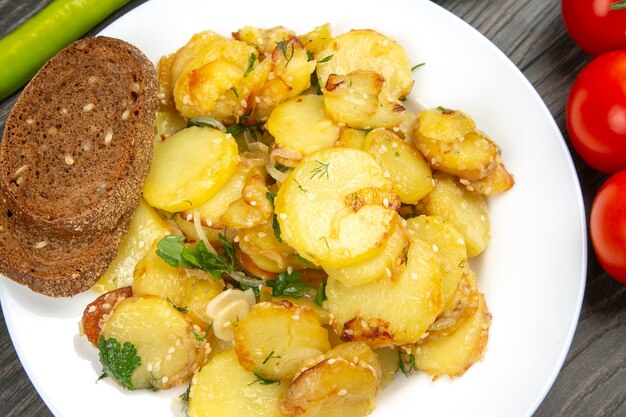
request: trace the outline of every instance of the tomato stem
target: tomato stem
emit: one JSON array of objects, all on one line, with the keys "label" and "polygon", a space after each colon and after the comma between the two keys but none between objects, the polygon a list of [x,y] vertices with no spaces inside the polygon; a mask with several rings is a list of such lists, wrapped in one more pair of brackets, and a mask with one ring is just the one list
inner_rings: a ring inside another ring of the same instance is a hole
[{"label": "tomato stem", "polygon": [[610,9],[611,10],[622,10],[626,9],[626,0],[620,0],[611,4]]}]

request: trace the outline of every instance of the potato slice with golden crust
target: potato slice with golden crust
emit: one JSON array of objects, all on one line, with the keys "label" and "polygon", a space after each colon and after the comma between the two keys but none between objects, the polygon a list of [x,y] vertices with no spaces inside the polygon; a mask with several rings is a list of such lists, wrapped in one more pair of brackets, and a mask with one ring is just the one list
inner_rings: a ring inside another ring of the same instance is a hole
[{"label": "potato slice with golden crust", "polygon": [[388,130],[384,129],[376,129],[368,133],[364,145],[364,150],[371,154],[383,168],[383,175],[389,178],[392,183],[394,189],[400,197],[403,204],[415,204],[434,188],[431,169],[420,153],[413,147]]},{"label": "potato slice with golden crust", "polygon": [[156,241],[148,253],[137,265],[134,275],[134,280],[132,285],[133,293],[138,296],[145,295],[154,295],[170,301],[174,305],[186,311],[187,317],[200,327],[205,328],[211,321],[205,312],[207,303],[222,292],[224,284],[203,271],[172,267],[156,254]]},{"label": "potato slice with golden crust", "polygon": [[400,98],[408,95],[412,88],[413,84],[410,61],[403,48],[400,44],[386,36],[372,30],[354,30],[334,37],[326,46],[315,53],[315,57],[318,62],[317,67],[317,73],[320,86],[325,86],[330,74],[345,75],[357,70],[370,71],[380,74],[384,81],[382,91],[394,98]]},{"label": "potato slice with golden crust", "polygon": [[326,288],[327,300],[325,306],[334,315],[334,326],[344,341],[363,340],[373,347],[395,346],[415,343],[420,339],[442,309],[441,286],[441,274],[440,261],[429,244],[415,239],[408,248],[406,267],[397,275],[357,287],[348,287],[333,279],[329,278]]},{"label": "potato slice with golden crust", "polygon": [[445,337],[429,336],[420,341],[412,350],[415,357],[415,368],[434,376],[447,375],[454,377],[463,375],[471,366],[482,358],[486,347],[491,319],[491,315],[488,311],[484,296],[480,293],[478,309],[470,317],[466,319],[454,333]]},{"label": "potato slice with golden crust", "polygon": [[202,116],[213,117],[226,123],[233,123],[248,111],[246,98],[264,83],[269,73],[269,67],[259,76],[250,76],[254,69],[259,53],[255,47],[241,41],[225,38],[213,32],[206,31],[195,34],[186,45],[177,51],[171,70],[171,81],[176,107],[183,116],[188,118]]},{"label": "potato slice with golden crust", "polygon": [[320,150],[333,147],[339,136],[340,127],[326,115],[323,98],[313,94],[305,94],[290,99],[278,105],[272,112],[266,124],[267,130],[273,135],[278,146],[294,150],[305,156]]},{"label": "potato slice with golden crust", "polygon": [[309,52],[305,48],[300,40],[296,36],[292,36],[277,43],[271,55],[272,69],[274,76],[283,80],[290,88],[288,98],[296,97],[306,90],[311,86],[311,74],[316,70],[316,64],[315,60],[310,58]]},{"label": "potato slice with golden crust", "polygon": [[132,216],[129,229],[118,249],[116,256],[105,272],[94,286],[93,289],[101,293],[132,284],[133,280],[134,271],[138,262],[145,256],[152,246],[154,242],[171,233],[170,228],[154,209],[147,204],[142,197]]},{"label": "potato slice with golden crust", "polygon": [[[375,407],[375,396],[378,390],[380,367],[375,354],[365,344],[349,344],[355,346],[348,346],[343,344],[330,351],[313,365],[305,369],[292,381],[286,394],[279,404],[280,410],[284,416],[293,417],[340,417],[349,416],[354,417],[367,416]],[[375,360],[374,365],[367,360]]]},{"label": "potato slice with golden crust", "polygon": [[445,175],[436,175],[435,180],[435,188],[422,201],[425,214],[441,216],[447,222],[453,225],[462,235],[466,245],[468,257],[474,257],[481,253],[486,247],[490,239],[490,227],[487,204],[483,196],[469,191],[459,183],[453,177]]},{"label": "potato slice with golden crust", "polygon": [[460,178],[460,183],[464,185],[469,191],[488,196],[498,194],[507,191],[512,188],[515,182],[514,177],[506,168],[499,155],[496,159],[497,166],[494,171],[485,177],[474,181],[464,178]]},{"label": "potato slice with golden crust", "polygon": [[200,205],[213,196],[227,181],[235,170],[239,160],[237,144],[232,136],[215,129],[204,127],[190,127],[180,131],[164,141],[155,144],[152,165],[149,173],[144,183],[143,195],[150,206],[170,212],[176,212]]},{"label": "potato slice with golden crust", "polygon": [[389,94],[382,91],[384,80],[380,74],[370,71],[357,70],[345,75],[330,74],[325,85],[322,89],[326,111],[331,118],[340,124],[355,128],[370,129],[379,127],[392,128],[401,124],[405,117],[405,108],[401,101]]},{"label": "potato slice with golden crust", "polygon": [[92,344],[97,347],[99,337],[101,330],[101,321],[104,316],[110,314],[118,302],[133,296],[132,288],[128,286],[113,290],[101,295],[95,300],[87,305],[84,310],[80,325],[83,333]]},{"label": "potato slice with golden crust", "polygon": [[450,304],[458,287],[467,265],[467,249],[462,235],[451,224],[444,222],[442,218],[435,216],[425,216],[420,216],[408,219],[406,229],[409,236],[413,239],[419,239],[431,245],[433,249],[441,259],[442,265],[442,300],[445,309]]},{"label": "potato slice with golden crust", "polygon": [[416,136],[437,140],[448,143],[452,143],[460,141],[465,137],[465,135],[476,130],[476,126],[474,120],[462,111],[447,109],[441,107],[434,109],[428,109],[423,111],[418,114],[418,121],[415,132]]},{"label": "potato slice with golden crust", "polygon": [[279,410],[278,405],[279,398],[283,396],[287,389],[287,384],[271,383],[264,382],[252,373],[241,367],[233,350],[229,349],[213,357],[210,362],[194,375],[190,388],[188,413],[188,417],[241,417],[245,416],[268,417],[283,417]]},{"label": "potato slice with golden crust", "polygon": [[246,228],[238,230],[239,242],[239,249],[248,257],[251,262],[259,268],[265,271],[275,273],[286,271],[289,266],[302,268],[302,263],[294,258],[296,251],[283,241],[279,242],[276,237],[275,233],[270,222],[250,228]]},{"label": "potato slice with golden crust", "polygon": [[333,148],[320,151],[303,159],[279,189],[275,202],[275,208],[283,239],[306,259],[318,265],[335,268],[356,264],[371,258],[382,251],[382,245],[391,233],[399,202],[388,180],[384,178],[379,164],[366,152],[345,148]]},{"label": "potato slice with golden crust", "polygon": [[242,197],[230,204],[226,210],[220,217],[219,222],[227,226],[235,229],[252,227],[270,222],[274,209],[267,196],[269,192],[265,179],[265,175],[256,174],[247,178],[241,192]]},{"label": "potato slice with golden crust", "polygon": [[210,346],[194,337],[190,321],[168,301],[154,296],[134,296],[119,302],[111,313],[101,321],[101,339],[115,339],[121,345],[127,342],[134,346],[142,363],[133,372],[131,378],[133,388],[166,389],[184,382],[205,362]]},{"label": "potato slice with golden crust", "polygon": [[246,317],[242,319],[234,329],[234,349],[240,363],[244,368],[270,380],[290,380],[302,368],[302,364],[309,358],[318,356],[330,349],[327,330],[321,326],[318,315],[308,307],[294,305],[287,301],[276,303],[265,302],[256,305]]},{"label": "potato slice with golden crust", "polygon": [[327,23],[317,27],[311,31],[303,35],[299,36],[299,38],[306,49],[310,52],[314,54],[319,50],[327,45],[331,41],[332,37],[331,25]]},{"label": "potato slice with golden crust", "polygon": [[408,247],[408,239],[403,228],[397,225],[390,236],[385,242],[381,253],[374,257],[361,263],[341,268],[326,268],[329,277],[339,281],[347,286],[356,286],[365,285],[380,279],[389,278],[403,262],[406,248]]},{"label": "potato slice with golden crust", "polygon": [[479,306],[479,293],[476,287],[476,277],[474,272],[468,268],[462,277],[452,299],[448,305],[438,316],[434,323],[429,327],[428,332],[429,336],[438,337],[451,335],[459,328],[468,317],[472,316]]},{"label": "potato slice with golden crust", "polygon": [[414,136],[417,147],[429,162],[433,168],[459,177],[474,180],[484,178],[493,173],[497,166],[498,149],[496,145],[482,133],[470,132],[458,141],[451,142],[425,137],[418,134]]},{"label": "potato slice with golden crust", "polygon": [[267,29],[257,28],[250,26],[246,26],[231,34],[235,40],[243,41],[254,47],[264,54],[268,55],[276,48],[276,44],[282,41],[286,40],[295,35],[294,32],[282,26],[278,26]]}]

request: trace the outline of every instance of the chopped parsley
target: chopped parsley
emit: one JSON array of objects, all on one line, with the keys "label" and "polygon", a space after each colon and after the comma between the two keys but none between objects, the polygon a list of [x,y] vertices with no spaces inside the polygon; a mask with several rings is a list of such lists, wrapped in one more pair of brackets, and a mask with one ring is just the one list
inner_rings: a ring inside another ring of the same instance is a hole
[{"label": "chopped parsley", "polygon": [[274,359],[280,359],[281,357],[281,356],[276,354],[275,351],[272,351],[264,360],[262,363],[264,366],[269,360]]},{"label": "chopped parsley", "polygon": [[[285,66],[286,68],[288,64],[289,64],[295,53],[294,44],[293,42],[290,42],[286,40],[281,40],[283,41],[277,42],[277,47],[281,50],[284,57],[286,61]],[[290,53],[288,57],[288,51],[290,45]]]},{"label": "chopped parsley", "polygon": [[424,62],[421,63],[416,65],[411,68],[411,71],[413,71],[427,64]]},{"label": "chopped parsley", "polygon": [[190,269],[198,269],[203,270],[211,274],[215,279],[221,279],[222,273],[230,273],[235,271],[234,247],[227,240],[224,235],[220,233],[219,237],[223,244],[224,248],[224,254],[222,255],[211,253],[205,246],[204,242],[200,241],[193,247],[189,248],[184,245],[185,237],[169,235],[161,239],[157,245],[157,255],[166,261],[170,266],[175,267],[181,266]]},{"label": "chopped parsley", "polygon": [[135,389],[132,380],[132,376],[134,372],[141,364],[141,358],[137,355],[137,351],[134,345],[130,342],[126,342],[122,345],[114,338],[106,338],[101,335],[98,342],[100,361],[103,367],[103,373],[102,377],[107,376],[111,377],[117,381],[126,388],[130,390]]},{"label": "chopped parsley", "polygon": [[318,65],[320,63],[324,63],[329,61],[335,56],[333,55],[329,55],[322,59],[323,60],[318,61]]},{"label": "chopped parsley", "polygon": [[266,283],[269,287],[272,287],[272,296],[277,297],[286,296],[296,298],[303,297],[305,292],[311,289],[310,286],[300,281],[301,273],[297,272],[280,272],[276,280],[267,280]]},{"label": "chopped parsley", "polygon": [[180,307],[176,305],[168,298],[167,299],[167,300],[170,304],[173,307],[177,310],[184,314],[187,314],[188,312],[188,311],[187,307]]}]

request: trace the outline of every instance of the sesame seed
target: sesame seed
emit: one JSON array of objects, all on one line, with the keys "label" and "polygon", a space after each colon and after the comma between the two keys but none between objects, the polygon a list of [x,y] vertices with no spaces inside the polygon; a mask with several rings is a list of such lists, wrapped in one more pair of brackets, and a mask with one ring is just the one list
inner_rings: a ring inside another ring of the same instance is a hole
[{"label": "sesame seed", "polygon": [[147,367],[147,371],[150,372],[153,370],[153,365],[152,363],[148,363]]},{"label": "sesame seed", "polygon": [[294,320],[298,321],[300,317],[300,316],[296,314],[297,315],[293,315],[290,317]]},{"label": "sesame seed", "polygon": [[130,114],[130,110],[128,109],[127,109],[122,113],[121,118],[123,120],[127,120],[129,118]]},{"label": "sesame seed", "polygon": [[390,205],[389,199],[385,198],[383,200],[383,204],[385,207],[389,207]]},{"label": "sesame seed", "polygon": [[108,310],[113,306],[109,303],[104,303],[103,302],[102,307],[104,310]]},{"label": "sesame seed", "polygon": [[250,200],[249,205],[254,207],[255,205],[256,207],[257,203],[256,201],[251,201]]},{"label": "sesame seed", "polygon": [[330,359],[326,362],[330,365],[331,365],[335,363],[337,361],[334,359]]},{"label": "sesame seed", "polygon": [[169,379],[167,376],[163,376],[163,378],[161,380],[163,384],[167,383],[169,380]]},{"label": "sesame seed", "polygon": [[82,110],[84,111],[82,112],[88,112],[94,109],[95,107],[96,106],[92,103],[89,103],[85,105]]},{"label": "sesame seed", "polygon": [[338,392],[338,396],[344,396],[346,395],[348,391],[344,389],[343,389]]},{"label": "sesame seed", "polygon": [[262,232],[259,232],[258,234],[258,238],[259,237],[261,238],[266,237],[266,233]]},{"label": "sesame seed", "polygon": [[234,242],[237,243],[241,240],[240,239],[239,235],[238,235],[234,237]]},{"label": "sesame seed", "polygon": [[385,271],[388,278],[391,278],[392,277],[392,273],[391,269],[387,268],[386,267],[386,271]]},{"label": "sesame seed", "polygon": [[293,270],[293,267],[292,266],[288,266],[287,270],[288,274],[292,274]]},{"label": "sesame seed", "polygon": [[434,245],[433,243],[432,248],[435,253],[438,253],[439,249],[437,245],[435,243]]},{"label": "sesame seed", "polygon": [[95,305],[91,305],[88,310],[88,313],[92,313],[96,311],[96,307]]},{"label": "sesame seed", "polygon": [[279,216],[279,218],[284,220],[287,219],[287,215],[284,213],[280,213]]},{"label": "sesame seed", "polygon": [[104,144],[107,145],[108,145],[111,143],[113,136],[113,131],[111,130],[109,130],[105,136],[104,140]]},{"label": "sesame seed", "polygon": [[66,154],[64,158],[66,164],[69,165],[73,165],[75,161],[73,157],[69,154]]},{"label": "sesame seed", "polygon": [[458,238],[456,242],[460,245],[464,245],[465,243],[464,239],[462,238]]},{"label": "sesame seed", "polygon": [[39,249],[43,248],[48,245],[49,242],[45,241],[40,241],[42,242],[38,242],[32,245],[34,249]]},{"label": "sesame seed", "polygon": [[171,354],[167,354],[165,358],[166,361],[170,361],[172,357],[172,356]]}]

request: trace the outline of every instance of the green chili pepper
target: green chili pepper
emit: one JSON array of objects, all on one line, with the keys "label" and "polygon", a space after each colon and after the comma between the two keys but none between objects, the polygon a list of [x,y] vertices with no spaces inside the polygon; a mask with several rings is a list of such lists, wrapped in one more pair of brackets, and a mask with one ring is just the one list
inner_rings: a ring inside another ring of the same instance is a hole
[{"label": "green chili pepper", "polygon": [[127,0],[54,0],[37,14],[15,30],[0,40],[0,100],[4,99],[24,85],[48,59],[75,40],[82,36],[116,10],[129,1]]}]

